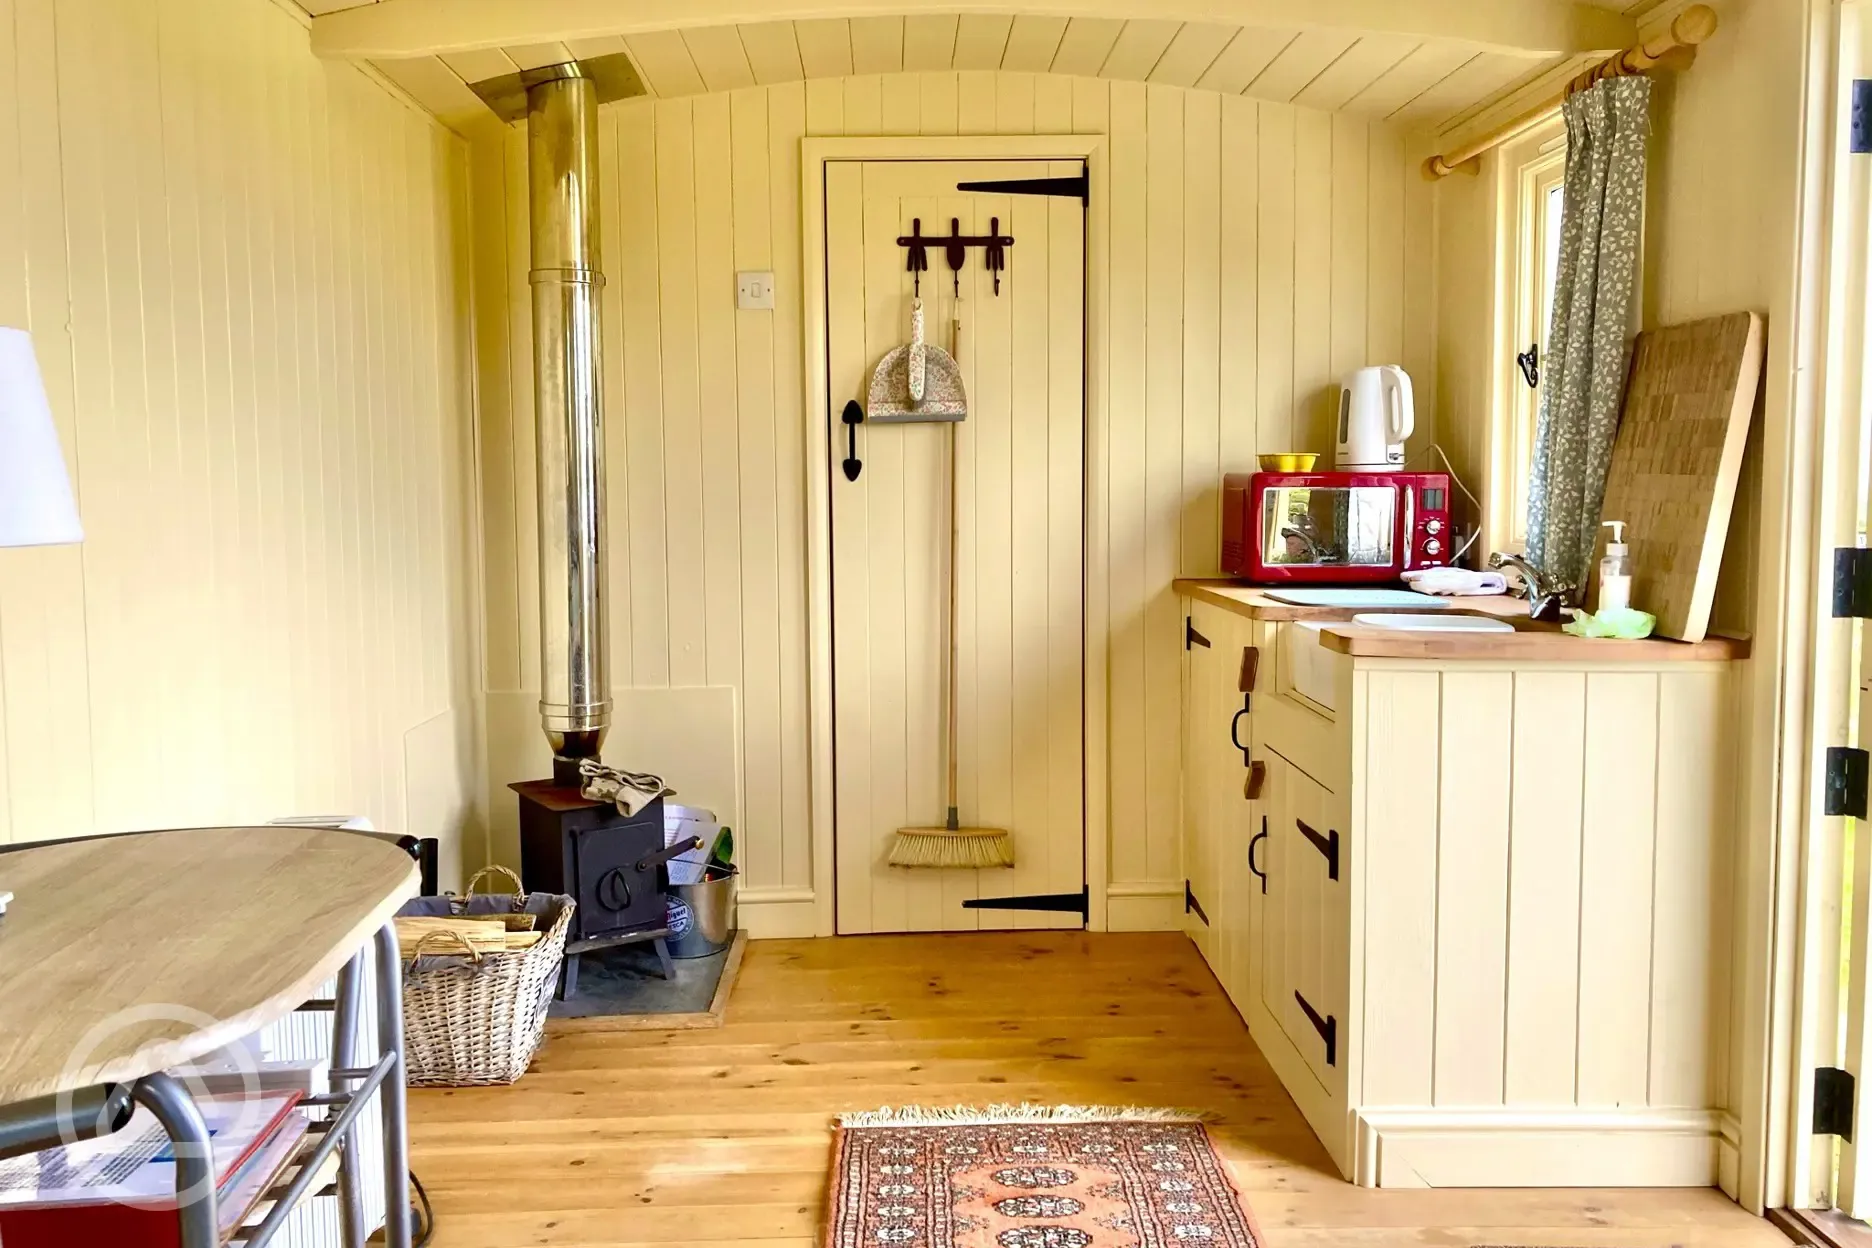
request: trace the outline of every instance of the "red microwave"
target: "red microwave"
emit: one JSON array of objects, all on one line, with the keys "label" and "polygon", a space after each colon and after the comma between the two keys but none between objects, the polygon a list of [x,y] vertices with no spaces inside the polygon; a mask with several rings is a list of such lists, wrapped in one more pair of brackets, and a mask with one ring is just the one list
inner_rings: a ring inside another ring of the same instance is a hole
[{"label": "red microwave", "polygon": [[1406,571],[1447,565],[1450,553],[1450,479],[1447,474],[1314,472],[1227,474],[1223,486],[1222,568],[1225,573],[1259,582],[1379,582],[1396,580]]}]

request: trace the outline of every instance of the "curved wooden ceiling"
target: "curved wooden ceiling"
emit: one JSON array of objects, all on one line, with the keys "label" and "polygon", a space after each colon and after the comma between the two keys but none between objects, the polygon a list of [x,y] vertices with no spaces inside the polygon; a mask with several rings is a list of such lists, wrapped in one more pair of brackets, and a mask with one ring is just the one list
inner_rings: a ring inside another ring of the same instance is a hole
[{"label": "curved wooden ceiling", "polygon": [[[346,39],[360,46],[394,45],[408,55],[366,57],[426,108],[459,130],[492,116],[467,84],[569,59],[628,51],[652,96],[665,98],[853,74],[990,70],[1056,73],[1198,88],[1354,114],[1414,128],[1440,128],[1525,81],[1619,43],[1636,15],[1658,0],[1600,0],[1597,9],[1560,0],[1519,0],[1568,18],[1537,34],[1601,43],[1603,47],[1551,46],[1561,38],[1527,38],[1527,48],[1481,43],[1478,36],[1503,37],[1496,27],[1451,25],[1454,35],[1321,24],[1316,18],[1333,0],[1311,0],[1283,11],[1282,0],[1238,0],[1211,6],[1234,11],[1306,13],[1308,20],[1277,26],[1157,17],[1065,16],[1034,13],[944,13],[872,14],[647,29],[424,52],[518,28],[506,10],[495,11],[500,20],[430,29],[403,20],[392,26],[360,27],[359,18],[391,15],[394,5],[424,5],[428,0],[300,0],[314,15],[314,43],[329,55]],[[542,31],[571,28],[572,10],[589,0],[481,0],[479,7],[507,2],[534,15]],[[1435,0],[1383,0],[1392,26],[1433,25]],[[1517,0],[1452,0],[1461,10],[1516,4]],[[1582,11],[1602,14],[1610,24],[1577,21]],[[351,19],[342,28],[321,26],[331,15]],[[554,5],[570,6],[555,20]]]}]

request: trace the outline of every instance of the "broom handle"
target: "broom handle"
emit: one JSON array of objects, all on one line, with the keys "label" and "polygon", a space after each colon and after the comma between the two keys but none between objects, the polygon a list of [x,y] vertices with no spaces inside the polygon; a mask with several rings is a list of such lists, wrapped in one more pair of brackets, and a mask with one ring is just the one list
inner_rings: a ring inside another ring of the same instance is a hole
[{"label": "broom handle", "polygon": [[947,731],[948,770],[947,779],[947,828],[952,831],[959,828],[957,743],[959,642],[957,631],[957,592],[959,549],[959,514],[958,509],[959,463],[958,459],[959,421],[950,421],[948,443],[950,535],[949,564],[947,582],[947,608],[949,641]]}]

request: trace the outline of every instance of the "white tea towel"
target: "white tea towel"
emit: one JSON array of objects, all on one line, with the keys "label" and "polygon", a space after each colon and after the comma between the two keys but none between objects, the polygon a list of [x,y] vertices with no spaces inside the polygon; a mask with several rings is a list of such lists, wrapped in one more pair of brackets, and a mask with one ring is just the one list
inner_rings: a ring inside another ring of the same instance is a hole
[{"label": "white tea towel", "polygon": [[632,817],[658,797],[673,795],[675,791],[667,787],[661,777],[647,773],[637,773],[607,766],[597,760],[588,758],[580,761],[581,794],[589,800],[614,802],[620,813],[626,817]]},{"label": "white tea towel", "polygon": [[1443,596],[1473,596],[1506,594],[1508,587],[1506,576],[1494,571],[1476,571],[1452,567],[1441,567],[1403,573],[1403,579],[1412,589],[1425,593]]}]

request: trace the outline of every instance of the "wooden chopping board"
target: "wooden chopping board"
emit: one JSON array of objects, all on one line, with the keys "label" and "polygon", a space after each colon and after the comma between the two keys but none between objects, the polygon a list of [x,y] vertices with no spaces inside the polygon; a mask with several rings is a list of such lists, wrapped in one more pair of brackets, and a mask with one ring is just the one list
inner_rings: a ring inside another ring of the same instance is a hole
[{"label": "wooden chopping board", "polygon": [[[1764,321],[1757,313],[1741,312],[1642,333],[1636,339],[1621,420],[1610,462],[1602,520],[1624,520],[1633,563],[1632,606],[1657,615],[1656,635],[1694,642],[1705,638],[1762,366]],[[1589,603],[1597,603],[1597,561],[1612,530],[1602,528],[1591,576]]]}]

